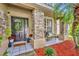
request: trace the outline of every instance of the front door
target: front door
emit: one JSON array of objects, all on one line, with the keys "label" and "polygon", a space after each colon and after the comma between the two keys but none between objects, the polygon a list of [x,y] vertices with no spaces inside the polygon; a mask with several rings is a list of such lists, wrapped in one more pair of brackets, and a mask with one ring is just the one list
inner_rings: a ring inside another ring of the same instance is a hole
[{"label": "front door", "polygon": [[12,16],[11,18],[11,22],[12,34],[16,36],[15,42],[16,41],[21,41],[25,39],[26,35],[26,31],[25,30],[27,29],[28,25],[27,26],[28,20],[27,18],[15,17]]}]

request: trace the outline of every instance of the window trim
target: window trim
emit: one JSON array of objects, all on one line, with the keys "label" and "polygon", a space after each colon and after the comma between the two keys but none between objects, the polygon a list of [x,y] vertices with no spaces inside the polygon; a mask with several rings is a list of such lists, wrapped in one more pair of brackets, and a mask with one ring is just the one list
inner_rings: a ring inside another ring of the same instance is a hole
[{"label": "window trim", "polygon": [[[50,19],[52,20],[52,33],[54,33],[54,19],[51,17],[45,16],[44,19],[45,22],[45,19]],[[46,21],[47,21],[48,20],[46,20]],[[47,23],[46,24],[47,26]],[[46,28],[46,30],[47,30],[47,29]]]}]

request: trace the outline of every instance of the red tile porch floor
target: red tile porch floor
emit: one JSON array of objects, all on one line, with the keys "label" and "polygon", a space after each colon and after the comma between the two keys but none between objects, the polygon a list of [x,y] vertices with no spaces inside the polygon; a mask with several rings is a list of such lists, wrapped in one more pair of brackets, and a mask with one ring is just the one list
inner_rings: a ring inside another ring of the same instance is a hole
[{"label": "red tile porch floor", "polygon": [[[54,55],[59,56],[79,56],[79,49],[77,48],[75,48],[75,43],[71,40],[67,40],[61,43],[49,46],[50,47],[55,49],[56,54]],[[40,48],[35,50],[37,56],[45,56],[44,53],[45,48]]]}]

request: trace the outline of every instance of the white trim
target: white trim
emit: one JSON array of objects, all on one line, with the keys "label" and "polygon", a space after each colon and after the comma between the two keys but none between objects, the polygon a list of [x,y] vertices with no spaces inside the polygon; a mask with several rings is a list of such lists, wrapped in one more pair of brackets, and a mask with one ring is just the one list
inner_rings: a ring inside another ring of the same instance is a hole
[{"label": "white trim", "polygon": [[48,19],[52,19],[53,21],[53,18],[51,17],[45,16],[44,18]]},{"label": "white trim", "polygon": [[52,7],[48,6],[43,3],[35,3],[38,5],[42,6],[51,10],[54,9]]},{"label": "white trim", "polygon": [[52,33],[54,33],[54,21],[53,17],[50,17],[46,16],[45,15],[44,20],[47,19],[51,19],[52,21]]},{"label": "white trim", "polygon": [[56,24],[57,30],[56,28],[57,34],[58,36],[60,33],[60,20],[58,20],[60,19],[56,20]]},{"label": "white trim", "polygon": [[46,42],[45,46],[49,46],[57,44],[62,42],[64,42],[58,39],[59,38],[55,38],[51,40]]}]

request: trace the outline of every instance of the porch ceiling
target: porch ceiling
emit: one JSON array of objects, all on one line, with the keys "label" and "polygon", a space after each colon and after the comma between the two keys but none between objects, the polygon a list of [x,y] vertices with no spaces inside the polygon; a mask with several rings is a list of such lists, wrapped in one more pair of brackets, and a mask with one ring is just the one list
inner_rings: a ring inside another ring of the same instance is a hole
[{"label": "porch ceiling", "polygon": [[39,4],[33,3],[11,3],[11,5],[13,5],[24,8],[25,9],[31,10],[31,11],[35,9],[38,9],[44,12],[44,13],[52,16],[53,14],[52,8],[49,8]]},{"label": "porch ceiling", "polygon": [[12,5],[24,8],[24,9],[33,10],[34,9],[31,5],[30,7],[28,2],[26,5],[22,3],[10,3],[8,4]]},{"label": "porch ceiling", "polygon": [[44,4],[36,3],[31,3],[36,7],[38,7],[36,8],[42,11],[49,16],[49,15],[52,16],[53,16],[53,8],[51,6],[51,8],[47,6],[47,8]]}]

